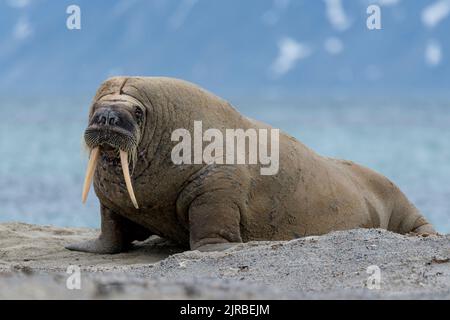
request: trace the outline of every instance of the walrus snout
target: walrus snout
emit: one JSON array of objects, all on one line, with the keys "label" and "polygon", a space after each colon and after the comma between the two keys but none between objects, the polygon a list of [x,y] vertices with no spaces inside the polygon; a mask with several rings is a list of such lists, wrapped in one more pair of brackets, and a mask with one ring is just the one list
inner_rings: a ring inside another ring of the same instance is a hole
[{"label": "walrus snout", "polygon": [[134,166],[139,138],[139,124],[133,116],[127,109],[127,105],[119,105],[109,106],[98,106],[95,110],[90,119],[88,128],[85,130],[84,137],[86,144],[91,151],[90,159],[89,161],[82,193],[82,201],[85,202],[90,188],[99,157],[100,153],[110,156],[120,156],[121,165],[126,186],[132,202],[135,208],[139,208],[133,189],[130,175],[129,164],[130,158]]},{"label": "walrus snout", "polygon": [[85,142],[90,149],[103,146],[105,151],[109,150],[108,146],[118,150],[122,150],[127,152],[131,152],[136,149],[138,141],[138,124],[127,110],[119,105],[120,106],[104,107],[100,107],[95,111],[90,120],[89,125],[84,134]]}]

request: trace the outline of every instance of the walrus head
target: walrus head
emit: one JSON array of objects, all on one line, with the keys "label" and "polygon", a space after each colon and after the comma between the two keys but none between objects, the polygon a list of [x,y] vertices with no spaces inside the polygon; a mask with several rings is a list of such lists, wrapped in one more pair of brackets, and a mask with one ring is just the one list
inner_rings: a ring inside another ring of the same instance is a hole
[{"label": "walrus head", "polygon": [[122,170],[129,195],[134,206],[139,209],[131,182],[129,164],[134,168],[138,147],[146,116],[145,109],[142,105],[133,99],[126,99],[121,97],[112,99],[102,99],[95,102],[92,107],[89,119],[89,123],[84,135],[84,139],[87,146],[90,151],[90,157],[86,173],[82,196],[83,203],[85,202],[88,194],[98,159],[100,154],[110,160],[120,159]]}]

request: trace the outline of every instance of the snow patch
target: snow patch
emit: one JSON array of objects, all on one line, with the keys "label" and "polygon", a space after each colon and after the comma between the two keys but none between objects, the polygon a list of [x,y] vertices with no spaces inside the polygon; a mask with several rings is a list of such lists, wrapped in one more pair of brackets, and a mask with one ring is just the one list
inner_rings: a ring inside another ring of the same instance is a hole
[{"label": "snow patch", "polygon": [[290,71],[294,67],[298,60],[303,59],[309,56],[312,52],[311,48],[307,45],[299,42],[289,37],[284,37],[278,44],[279,49],[279,53],[271,68],[273,74],[278,77],[283,75]]},{"label": "snow patch", "polygon": [[281,15],[289,5],[290,4],[290,0],[273,0],[273,3],[272,8],[265,12],[261,17],[264,23],[272,26],[278,23],[279,20]]},{"label": "snow patch", "polygon": [[30,5],[31,1],[32,0],[7,0],[7,4],[12,7],[17,8],[24,8]]},{"label": "snow patch", "polygon": [[437,41],[433,40],[427,44],[427,46],[425,52],[425,60],[428,65],[432,67],[436,66],[440,64],[442,59],[442,50],[440,45]]},{"label": "snow patch", "polygon": [[439,0],[428,6],[422,11],[422,16],[421,16],[423,24],[429,28],[433,28],[449,15],[450,11],[450,0]]},{"label": "snow patch", "polygon": [[333,37],[331,37],[326,39],[324,45],[325,49],[328,53],[332,55],[336,55],[342,52],[344,47],[343,43],[342,42],[339,38]]},{"label": "snow patch", "polygon": [[339,31],[344,31],[350,27],[350,21],[345,12],[341,0],[324,0],[326,5],[326,14],[329,21],[333,28]]},{"label": "snow patch", "polygon": [[18,40],[24,40],[33,34],[33,30],[30,24],[26,18],[21,18],[16,24],[13,31],[13,37]]}]

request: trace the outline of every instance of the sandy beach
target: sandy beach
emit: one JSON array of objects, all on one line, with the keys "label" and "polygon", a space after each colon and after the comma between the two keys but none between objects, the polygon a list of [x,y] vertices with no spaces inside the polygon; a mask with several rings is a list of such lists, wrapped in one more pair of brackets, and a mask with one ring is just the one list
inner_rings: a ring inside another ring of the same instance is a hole
[{"label": "sandy beach", "polygon": [[[378,229],[363,229],[335,232],[325,235],[280,242],[254,242],[243,244],[223,252],[204,253],[197,251],[186,251],[157,236],[136,244],[130,252],[113,255],[100,255],[72,252],[63,248],[65,244],[94,237],[99,231],[92,229],[29,225],[22,223],[1,223],[0,230],[0,299],[212,299],[450,299],[450,235],[422,237],[401,235]],[[70,265],[80,267],[81,289],[67,289],[67,280],[71,275],[66,272]],[[368,266],[377,266],[380,271],[380,289],[368,289]]]}]

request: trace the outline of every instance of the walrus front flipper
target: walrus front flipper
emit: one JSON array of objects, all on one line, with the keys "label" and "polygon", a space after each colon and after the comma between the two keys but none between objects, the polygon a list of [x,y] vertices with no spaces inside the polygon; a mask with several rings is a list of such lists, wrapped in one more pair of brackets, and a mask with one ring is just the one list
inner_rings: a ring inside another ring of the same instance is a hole
[{"label": "walrus front flipper", "polygon": [[122,247],[113,243],[108,243],[107,241],[103,240],[99,237],[98,239],[94,239],[78,243],[71,244],[66,246],[65,248],[72,251],[76,251],[93,253],[104,254],[113,254],[122,252]]},{"label": "walrus front flipper", "polygon": [[65,248],[69,250],[93,253],[106,254],[114,254],[126,251],[134,240],[144,240],[151,235],[150,231],[115,213],[101,204],[101,233],[98,238],[78,243],[67,245]]},{"label": "walrus front flipper", "polygon": [[190,246],[191,250],[212,251],[219,251],[227,249],[237,243],[242,243],[240,232],[240,211],[236,204],[232,203],[226,196],[217,191],[213,191],[196,198],[192,203],[189,209]]}]

